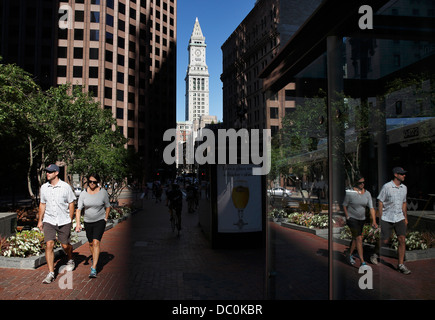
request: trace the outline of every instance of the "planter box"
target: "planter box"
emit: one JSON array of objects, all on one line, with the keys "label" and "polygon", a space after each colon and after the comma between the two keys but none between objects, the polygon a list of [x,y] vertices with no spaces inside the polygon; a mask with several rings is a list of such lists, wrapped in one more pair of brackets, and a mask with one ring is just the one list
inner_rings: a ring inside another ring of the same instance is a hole
[{"label": "planter box", "polygon": [[17,213],[13,212],[1,212],[0,215],[0,236],[4,237],[8,237],[15,233],[16,228],[17,224]]},{"label": "planter box", "polygon": [[[42,265],[46,263],[45,253],[40,254],[42,255],[37,256],[33,256],[25,258],[17,257],[6,257],[0,256],[0,268],[30,269],[35,269]],[[82,230],[78,235],[78,242],[72,244],[74,250],[78,248],[84,244],[88,242],[87,240],[85,231]],[[115,226],[120,222],[129,218],[129,213],[123,217],[119,219],[115,219],[107,222],[105,230],[111,229]],[[55,259],[59,257],[64,254],[63,248],[58,248],[54,250]]]},{"label": "planter box", "polygon": [[[45,253],[38,256],[33,256],[25,258],[17,257],[0,257],[0,268],[4,268],[27,269],[35,269],[41,265],[46,263]],[[59,257],[64,254],[63,248],[56,248],[54,252],[55,259]],[[79,247],[85,242],[79,240],[77,243],[72,244],[74,250]]]},{"label": "planter box", "polygon": [[[435,258],[435,248],[431,248],[424,250],[418,250],[406,251],[405,256],[405,261],[414,261],[427,259],[431,259]],[[381,248],[381,256],[384,256],[393,258],[397,258],[397,250],[390,248]],[[333,241],[346,245],[350,245],[350,240],[346,239],[339,239],[337,238]],[[366,243],[363,243],[363,247],[368,249],[372,252],[374,249],[374,245]]]},{"label": "planter box", "polygon": [[[323,237],[327,237],[329,232],[328,228],[322,229],[310,228],[292,223],[287,222],[283,222],[280,224],[284,227],[285,227],[301,231],[307,232]],[[333,228],[333,234],[337,234],[341,232],[342,228]]]}]

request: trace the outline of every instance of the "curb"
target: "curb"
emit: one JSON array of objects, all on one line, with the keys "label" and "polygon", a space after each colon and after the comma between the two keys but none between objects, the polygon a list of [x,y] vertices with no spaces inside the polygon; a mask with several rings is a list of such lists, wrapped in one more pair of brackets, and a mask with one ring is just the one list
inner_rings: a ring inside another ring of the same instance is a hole
[{"label": "curb", "polygon": [[[32,256],[24,258],[20,257],[4,257],[0,256],[0,268],[28,269],[35,269],[42,265],[46,263],[45,253],[40,254],[42,255],[36,256]],[[78,239],[76,243],[72,244],[74,250],[78,248],[84,244],[88,241],[86,237],[86,232],[82,230],[81,232],[77,233]],[[127,219],[133,212],[126,215],[119,219],[108,221],[106,224],[105,232],[106,231],[113,228],[119,223]],[[56,259],[61,256],[65,254],[62,248],[61,247],[54,249],[54,258]]]}]

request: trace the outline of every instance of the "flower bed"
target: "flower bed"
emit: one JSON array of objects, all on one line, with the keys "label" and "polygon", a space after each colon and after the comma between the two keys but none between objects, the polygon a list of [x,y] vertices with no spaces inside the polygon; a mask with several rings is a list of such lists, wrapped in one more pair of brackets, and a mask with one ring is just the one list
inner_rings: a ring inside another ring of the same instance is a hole
[{"label": "flower bed", "polygon": [[[46,245],[44,241],[44,235],[38,228],[34,228],[31,230],[25,230],[17,233],[13,235],[8,238],[3,238],[1,241],[0,256],[9,257],[21,257],[38,256],[45,252]],[[71,236],[71,243],[73,244],[77,242],[77,236]],[[54,248],[60,247],[60,243],[56,240]]]},{"label": "flower bed", "polygon": [[[407,235],[405,240],[406,244],[406,251],[421,250],[426,250],[430,248],[435,248],[435,235],[430,232],[410,231]],[[363,241],[368,244],[375,245],[380,237],[380,228],[374,229],[369,225],[365,225],[363,229]],[[343,228],[339,238],[340,239],[350,240],[352,235],[348,226]],[[392,249],[397,250],[398,246],[398,239],[394,232],[392,239],[391,237],[390,245]]]},{"label": "flower bed", "polygon": [[[269,216],[276,219],[280,219],[281,222],[285,222],[292,223],[297,225],[306,227],[312,229],[328,229],[329,216],[328,215],[309,212],[304,212],[288,213],[282,209],[273,209],[269,214]],[[334,227],[340,227],[344,226],[344,220],[338,217],[333,218]]]},{"label": "flower bed", "polygon": [[131,215],[132,209],[129,207],[112,207],[110,212],[109,215],[109,220],[123,219],[129,215],[130,213]]},{"label": "flower bed", "polygon": [[[38,256],[45,253],[46,245],[44,241],[44,234],[36,227],[30,230],[25,230],[18,232],[7,238],[0,238],[0,256],[7,257],[19,257],[24,258],[32,256]],[[109,219],[111,222],[123,220],[131,213],[132,209],[128,207],[115,207],[117,208],[112,208],[109,214]],[[76,224],[75,217],[72,223],[71,244],[74,244],[78,242],[78,236],[74,232]],[[55,244],[55,249],[60,247],[60,243],[56,241]],[[83,215],[81,218],[81,223],[83,228]]]}]

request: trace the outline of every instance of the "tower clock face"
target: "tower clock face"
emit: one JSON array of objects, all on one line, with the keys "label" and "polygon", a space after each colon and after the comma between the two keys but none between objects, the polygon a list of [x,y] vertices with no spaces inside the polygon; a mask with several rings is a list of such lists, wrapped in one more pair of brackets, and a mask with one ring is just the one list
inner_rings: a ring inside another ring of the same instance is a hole
[{"label": "tower clock face", "polygon": [[201,54],[201,52],[198,48],[195,52],[196,56],[200,56]]}]

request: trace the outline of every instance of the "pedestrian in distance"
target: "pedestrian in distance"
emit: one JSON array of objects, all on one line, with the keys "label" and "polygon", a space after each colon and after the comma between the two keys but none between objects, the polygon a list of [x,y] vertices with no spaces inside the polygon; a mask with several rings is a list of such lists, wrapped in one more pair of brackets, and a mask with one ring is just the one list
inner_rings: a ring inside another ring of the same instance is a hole
[{"label": "pedestrian in distance", "polygon": [[378,262],[380,247],[387,244],[391,236],[393,228],[398,239],[398,265],[397,270],[404,274],[409,274],[412,272],[404,265],[404,261],[406,249],[406,235],[408,222],[407,213],[407,187],[403,184],[407,172],[401,167],[395,167],[393,170],[393,178],[389,183],[384,184],[378,196],[379,206],[380,224],[381,228],[380,243],[376,248],[376,253],[371,256],[371,262],[377,264]]},{"label": "pedestrian in distance", "polygon": [[160,181],[155,181],[153,185],[153,193],[155,197],[156,201],[156,203],[161,203],[161,198],[163,191]]},{"label": "pedestrian in distance", "polygon": [[92,258],[92,265],[89,277],[92,278],[96,278],[97,274],[97,266],[100,254],[101,240],[104,232],[111,208],[109,197],[107,191],[99,186],[100,178],[98,174],[92,173],[87,176],[87,183],[88,187],[79,195],[78,206],[76,212],[76,232],[81,232],[81,227],[80,220],[82,211],[84,210],[84,225]]},{"label": "pedestrian in distance", "polygon": [[364,188],[365,180],[362,175],[357,175],[354,181],[352,189],[346,191],[343,207],[346,218],[346,221],[351,231],[352,237],[351,245],[349,249],[348,260],[351,265],[355,265],[355,259],[353,255],[355,248],[357,249],[358,255],[361,262],[361,266],[366,266],[366,262],[364,261],[363,248],[363,238],[362,234],[366,219],[366,209],[369,209],[371,217],[372,227],[377,228],[375,212],[371,195],[369,191]]},{"label": "pedestrian in distance", "polygon": [[178,230],[181,230],[181,218],[183,199],[183,195],[177,183],[173,183],[171,187],[171,189],[167,194],[167,201],[166,203],[170,210],[171,214],[171,215],[170,219],[174,219],[173,214],[175,213],[177,216],[178,220],[178,224],[177,226]]},{"label": "pedestrian in distance", "polygon": [[41,186],[40,195],[40,201],[38,219],[38,227],[44,234],[44,240],[46,244],[46,259],[49,271],[46,277],[44,278],[43,283],[49,283],[53,282],[55,278],[54,267],[54,247],[56,238],[60,243],[67,256],[68,260],[66,267],[66,271],[73,271],[75,267],[75,263],[73,259],[73,249],[70,243],[72,222],[75,206],[74,201],[77,199],[70,185],[63,181],[59,177],[59,167],[54,164],[50,164],[45,170],[46,172],[47,182]]},{"label": "pedestrian in distance", "polygon": [[187,195],[186,198],[188,205],[188,212],[191,213],[195,212],[195,202],[197,198],[197,190],[193,184],[188,184],[185,190],[186,190]]}]

